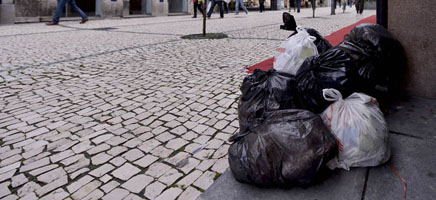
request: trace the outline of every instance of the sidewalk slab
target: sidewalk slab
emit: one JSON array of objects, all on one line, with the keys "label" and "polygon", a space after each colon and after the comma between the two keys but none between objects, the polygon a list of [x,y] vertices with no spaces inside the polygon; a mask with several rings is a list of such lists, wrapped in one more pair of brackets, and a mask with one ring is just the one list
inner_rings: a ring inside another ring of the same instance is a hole
[{"label": "sidewalk slab", "polygon": [[239,200],[243,199],[258,200],[280,200],[323,199],[337,199],[360,200],[363,190],[366,173],[366,168],[360,168],[349,171],[336,169],[330,177],[320,183],[311,186],[305,189],[300,187],[293,187],[288,189],[272,188],[260,188],[252,185],[240,183],[235,180],[230,170],[228,170],[204,193],[199,198],[199,200]]},{"label": "sidewalk slab", "polygon": [[[436,155],[435,157],[436,142],[430,140],[426,140],[405,136],[392,134],[390,135],[391,145],[391,149],[393,153],[391,159],[392,166],[407,183],[407,200],[435,199],[436,193]],[[400,179],[395,173],[388,163],[382,166],[374,168],[370,168],[369,178],[368,176],[367,186],[364,199],[369,200],[376,199],[393,200],[404,199],[404,193],[403,184]]]},{"label": "sidewalk slab", "polygon": [[395,132],[432,140],[436,142],[436,100],[432,99],[428,99],[416,97],[407,97],[398,102],[394,102],[391,107],[390,113],[386,117],[389,128],[389,130]]}]

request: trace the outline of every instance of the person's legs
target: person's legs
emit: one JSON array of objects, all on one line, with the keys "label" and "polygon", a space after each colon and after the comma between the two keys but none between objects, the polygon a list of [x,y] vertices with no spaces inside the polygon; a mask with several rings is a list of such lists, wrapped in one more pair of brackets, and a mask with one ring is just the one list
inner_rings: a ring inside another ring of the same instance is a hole
[{"label": "person's legs", "polygon": [[217,3],[213,0],[211,2],[211,6],[209,12],[208,10],[207,17],[209,17],[210,18],[216,4]]},{"label": "person's legs", "polygon": [[225,2],[223,2],[224,10],[227,15],[228,13],[228,4]]},{"label": "person's legs", "polygon": [[222,3],[223,5],[223,1],[218,1],[217,3],[219,8],[220,14],[220,18],[224,18],[224,11]]},{"label": "person's legs", "polygon": [[359,13],[359,0],[356,0],[355,3],[356,13]]},{"label": "person's legs", "polygon": [[297,13],[301,12],[300,11],[301,5],[301,0],[296,0],[297,6]]},{"label": "person's legs", "polygon": [[69,1],[67,0],[60,0],[56,8],[56,13],[52,21],[56,23],[58,23],[62,14],[64,8],[66,3]]},{"label": "person's legs", "polygon": [[236,1],[235,6],[235,14],[238,15],[239,13],[239,1],[241,0],[236,0],[235,3]]},{"label": "person's legs", "polygon": [[203,16],[204,15],[203,8],[203,4],[204,3],[200,2],[201,3],[197,2],[197,8],[200,12]]},{"label": "person's legs", "polygon": [[364,9],[364,1],[362,0],[360,0],[360,8],[359,12],[361,15]]},{"label": "person's legs", "polygon": [[193,4],[194,14],[193,18],[196,18],[197,17],[197,13],[198,3],[196,0]]},{"label": "person's legs", "polygon": [[86,14],[78,7],[75,1],[76,0],[70,0],[69,2],[73,10],[74,9],[82,18],[82,20],[88,20],[88,18]]},{"label": "person's legs", "polygon": [[243,0],[239,0],[242,1],[240,3],[241,7],[246,13],[247,15],[248,13],[248,11],[245,6]]},{"label": "person's legs", "polygon": [[260,3],[260,12],[263,12],[264,10],[264,3]]}]

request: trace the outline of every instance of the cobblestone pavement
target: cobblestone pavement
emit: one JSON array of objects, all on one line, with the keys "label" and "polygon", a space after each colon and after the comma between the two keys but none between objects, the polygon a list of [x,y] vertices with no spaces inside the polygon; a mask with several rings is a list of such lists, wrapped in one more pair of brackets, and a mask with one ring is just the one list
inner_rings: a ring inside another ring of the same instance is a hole
[{"label": "cobblestone pavement", "polygon": [[[215,181],[228,166],[226,154],[229,144],[226,140],[238,130],[237,113],[237,103],[240,83],[245,75],[244,68],[273,56],[275,48],[291,33],[278,29],[281,22],[281,11],[270,11],[262,14],[254,11],[246,15],[227,14],[222,20],[216,12],[208,22],[208,32],[225,32],[230,38],[219,40],[182,40],[179,36],[201,32],[201,20],[189,16],[96,20],[80,26],[77,22],[63,22],[62,26],[48,27],[41,23],[0,26],[0,198],[9,199],[171,199],[195,199]],[[329,8],[317,8],[317,18],[311,18],[311,9],[303,10],[296,18],[300,25],[317,28],[324,35],[371,15],[376,11],[365,11],[363,15],[356,15],[353,9],[333,16],[329,15]]]}]

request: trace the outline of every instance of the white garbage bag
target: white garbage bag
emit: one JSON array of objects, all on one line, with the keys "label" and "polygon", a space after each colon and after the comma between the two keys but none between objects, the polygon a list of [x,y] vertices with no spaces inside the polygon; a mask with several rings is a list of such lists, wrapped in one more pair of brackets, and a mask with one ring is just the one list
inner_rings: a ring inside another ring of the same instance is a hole
[{"label": "white garbage bag", "polygon": [[339,148],[338,156],[327,163],[327,166],[332,169],[337,168],[342,168],[347,170],[351,167],[361,167],[376,166],[384,163],[390,158],[389,137],[388,128],[382,112],[380,110],[376,99],[362,93],[354,93],[344,100],[340,92],[335,89],[323,89],[323,96],[328,101],[336,101],[325,110],[321,115],[321,117],[326,125],[331,131],[336,138]]},{"label": "white garbage bag", "polygon": [[303,27],[297,27],[297,34],[289,38],[284,42],[280,46],[277,50],[277,52],[274,58],[273,68],[276,70],[288,73],[295,75],[300,67],[307,57],[318,55],[317,46],[313,42],[317,39],[314,37],[309,35]]}]

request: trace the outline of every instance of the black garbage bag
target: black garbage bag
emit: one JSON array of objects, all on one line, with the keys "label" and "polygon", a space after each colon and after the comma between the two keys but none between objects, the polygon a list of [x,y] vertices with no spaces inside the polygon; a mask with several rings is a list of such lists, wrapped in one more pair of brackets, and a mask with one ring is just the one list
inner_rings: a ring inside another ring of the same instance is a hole
[{"label": "black garbage bag", "polygon": [[331,48],[332,48],[332,46],[328,40],[321,36],[319,32],[316,30],[312,28],[306,28],[306,30],[309,34],[310,35],[315,37],[317,39],[314,42],[314,43],[316,46],[319,54],[320,54],[326,51]]},{"label": "black garbage bag", "polygon": [[383,95],[387,97],[392,97],[397,94],[401,87],[406,69],[407,61],[403,48],[400,42],[393,37],[388,31],[387,29],[380,25],[376,24],[360,24],[351,30],[349,34],[345,36],[345,41],[352,43],[361,48],[359,50],[363,56],[368,56],[371,58],[358,58],[361,56],[353,56],[363,67],[364,68],[359,68],[359,75],[363,78],[370,81],[372,85],[376,86],[377,90],[385,90],[388,94]]},{"label": "black garbage bag", "polygon": [[343,51],[349,55],[352,59],[354,63],[354,67],[352,70],[356,75],[356,79],[360,82],[365,83],[369,90],[375,89],[374,88],[377,83],[376,76],[377,76],[376,67],[380,61],[380,59],[374,56],[371,56],[366,50],[359,46],[353,43],[349,42],[344,42],[335,47],[335,48],[339,49]]},{"label": "black garbage bag", "polygon": [[246,77],[245,78],[240,89],[241,89],[242,94],[239,100],[238,107],[238,114],[240,129],[241,132],[245,132],[251,127],[253,127],[255,122],[253,120],[261,117],[266,111],[270,111],[295,108],[300,106],[297,95],[297,92],[295,86],[295,77],[289,74],[271,69],[268,72],[256,69],[253,74]]},{"label": "black garbage bag", "polygon": [[357,80],[356,75],[353,70],[356,68],[354,61],[351,56],[339,48],[334,47],[319,55],[307,58],[298,71],[296,75],[297,88],[302,108],[306,109],[315,113],[320,113],[332,103],[324,99],[322,90],[326,88],[333,88],[339,90],[345,98],[356,91],[361,91],[362,86]]},{"label": "black garbage bag", "polygon": [[270,112],[265,113],[264,118],[257,120],[261,121],[256,128],[251,131],[234,135],[228,140],[233,141],[229,149],[229,165],[234,177],[241,182],[249,183],[261,186],[287,186],[304,185],[308,184],[317,177],[319,171],[324,167],[326,162],[337,155],[337,146],[335,138],[329,131],[319,116],[305,110],[290,109]]}]

